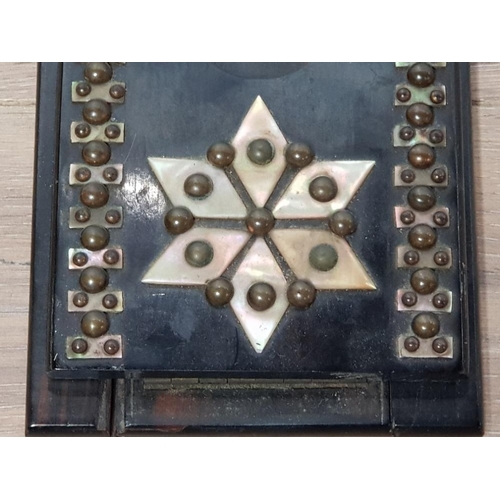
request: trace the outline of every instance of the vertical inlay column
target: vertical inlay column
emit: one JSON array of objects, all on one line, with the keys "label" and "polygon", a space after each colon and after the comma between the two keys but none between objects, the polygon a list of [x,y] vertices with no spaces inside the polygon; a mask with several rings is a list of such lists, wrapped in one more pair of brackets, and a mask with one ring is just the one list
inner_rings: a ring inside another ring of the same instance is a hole
[{"label": "vertical inlay column", "polygon": [[69,228],[80,230],[80,248],[69,248],[69,269],[81,271],[79,282],[81,290],[68,292],[68,311],[83,313],[80,325],[82,332],[68,338],[66,351],[69,358],[122,358],[122,336],[113,332],[111,314],[123,312],[123,293],[112,288],[109,270],[123,269],[123,250],[112,243],[112,230],[121,228],[123,220],[123,208],[110,203],[115,189],[123,182],[123,165],[112,163],[112,145],[124,142],[125,125],[112,120],[113,106],[125,102],[125,84],[113,80],[113,66],[109,63],[86,63],[84,70],[85,81],[72,82],[72,102],[82,104],[82,120],[70,124],[71,143],[83,145],[81,151],[83,164],[71,164],[69,170],[69,185],[80,190],[80,206],[72,207],[69,214]]},{"label": "vertical inlay column", "polygon": [[397,310],[411,314],[408,330],[398,338],[398,349],[400,357],[417,358],[451,358],[453,354],[452,337],[441,330],[440,316],[452,311],[452,293],[439,285],[439,275],[452,267],[452,253],[450,248],[441,244],[439,240],[440,229],[449,226],[449,208],[439,205],[439,191],[447,188],[449,181],[449,171],[446,165],[439,163],[439,148],[446,148],[446,128],[439,125],[439,108],[446,105],[446,88],[436,81],[446,63],[396,63],[397,67],[403,68],[406,72],[406,82],[396,86],[394,105],[405,107],[405,122],[395,125],[393,136],[393,147],[407,148],[406,163],[394,167],[394,186],[405,189],[406,205],[395,207],[395,224],[398,229],[405,229],[406,243],[397,247],[396,256],[398,268],[409,271],[409,287],[397,291]]}]

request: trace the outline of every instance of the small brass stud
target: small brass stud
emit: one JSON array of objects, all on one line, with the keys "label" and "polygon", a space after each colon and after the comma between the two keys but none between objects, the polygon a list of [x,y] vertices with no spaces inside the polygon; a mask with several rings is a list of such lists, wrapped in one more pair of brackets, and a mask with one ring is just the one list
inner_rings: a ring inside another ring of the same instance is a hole
[{"label": "small brass stud", "polygon": [[115,339],[108,339],[104,344],[103,349],[106,354],[111,356],[116,354],[120,351],[120,346],[119,342]]},{"label": "small brass stud", "polygon": [[437,293],[433,298],[433,305],[438,309],[442,309],[448,306],[448,298],[446,294],[442,293]]},{"label": "small brass stud", "polygon": [[430,95],[430,100],[435,104],[441,104],[443,103],[445,99],[445,95],[443,91],[439,90],[433,90]]},{"label": "small brass stud", "polygon": [[80,307],[85,307],[88,303],[89,299],[87,294],[82,292],[78,292],[73,295],[73,304],[77,307],[82,308]]},{"label": "small brass stud", "polygon": [[85,208],[81,208],[75,211],[74,215],[75,219],[77,222],[84,223],[88,222],[90,219],[91,215],[89,210]]},{"label": "small brass stud", "polygon": [[416,177],[415,172],[409,169],[404,169],[406,170],[401,171],[400,177],[403,182],[408,184],[414,182]]},{"label": "small brass stud", "polygon": [[442,211],[437,211],[433,216],[433,220],[436,225],[441,226],[445,226],[448,222],[448,217],[446,213]]},{"label": "small brass stud", "polygon": [[76,86],[75,88],[76,94],[80,96],[80,97],[84,97],[91,93],[91,86],[86,82],[79,82]]},{"label": "small brass stud", "polygon": [[107,167],[103,170],[102,175],[105,181],[109,182],[113,182],[117,180],[119,174],[115,167]]},{"label": "small brass stud", "polygon": [[405,338],[404,345],[406,351],[411,352],[415,352],[419,349],[420,345],[420,342],[417,337],[412,336]]},{"label": "small brass stud", "polygon": [[401,128],[399,132],[399,136],[401,140],[408,141],[414,138],[415,136],[415,132],[413,128],[408,126],[405,126]]},{"label": "small brass stud", "polygon": [[84,354],[88,349],[88,344],[86,340],[81,338],[77,338],[72,341],[71,346],[72,351],[76,354]]},{"label": "small brass stud", "polygon": [[125,95],[126,91],[124,87],[123,86],[118,84],[115,84],[110,87],[109,92],[110,96],[114,99],[122,99]]},{"label": "small brass stud", "polygon": [[120,256],[119,252],[115,249],[108,249],[103,255],[103,260],[106,264],[111,265],[115,265],[119,262],[120,258]]},{"label": "small brass stud", "polygon": [[89,181],[91,177],[91,170],[85,167],[81,167],[76,170],[75,175],[75,179],[80,182],[85,182]]},{"label": "small brass stud", "polygon": [[121,133],[120,127],[118,125],[112,124],[108,125],[105,129],[105,134],[108,139],[113,139],[111,140],[117,139],[120,137]]},{"label": "small brass stud", "polygon": [[102,301],[102,305],[107,309],[113,309],[117,306],[118,302],[118,301],[117,297],[113,294],[107,294],[103,297]]},{"label": "small brass stud", "polygon": [[411,224],[415,222],[415,215],[412,211],[408,210],[404,210],[400,215],[400,219],[403,224],[407,225]]},{"label": "small brass stud", "polygon": [[110,224],[114,225],[120,222],[121,218],[121,215],[119,211],[115,209],[110,209],[112,210],[107,211],[105,215],[105,220]]},{"label": "small brass stud", "polygon": [[429,139],[431,143],[435,144],[439,144],[443,142],[444,140],[444,135],[443,131],[438,129],[433,129],[429,134]]},{"label": "small brass stud", "polygon": [[448,265],[449,261],[449,257],[448,253],[443,251],[440,251],[435,253],[434,258],[434,262],[439,266],[444,266]]},{"label": "small brass stud", "polygon": [[72,260],[74,265],[81,267],[87,264],[88,260],[88,255],[82,252],[78,252],[73,255],[73,256]]},{"label": "small brass stud", "polygon": [[409,101],[411,98],[411,94],[410,90],[404,87],[398,89],[396,93],[396,97],[399,101],[404,103]]},{"label": "small brass stud", "polygon": [[402,303],[407,307],[412,307],[416,305],[418,300],[417,294],[413,292],[409,291],[403,294],[401,298]]},{"label": "small brass stud", "polygon": [[439,184],[443,183],[446,179],[447,175],[445,169],[441,168],[437,168],[432,171],[431,176],[432,181]]},{"label": "small brass stud", "polygon": [[419,253],[413,250],[410,250],[405,253],[403,258],[405,263],[412,266],[417,264],[419,261]]},{"label": "small brass stud", "polygon": [[435,352],[439,354],[444,354],[448,349],[448,343],[446,339],[441,337],[439,337],[434,340],[432,344],[432,347]]},{"label": "small brass stud", "polygon": [[89,136],[91,132],[91,128],[89,124],[87,123],[80,123],[75,127],[74,131],[76,136],[81,139],[85,138]]}]

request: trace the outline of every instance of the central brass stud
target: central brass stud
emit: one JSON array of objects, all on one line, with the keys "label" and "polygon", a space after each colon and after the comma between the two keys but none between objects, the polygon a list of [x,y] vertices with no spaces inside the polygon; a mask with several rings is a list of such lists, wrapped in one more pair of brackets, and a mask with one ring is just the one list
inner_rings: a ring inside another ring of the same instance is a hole
[{"label": "central brass stud", "polygon": [[213,259],[214,254],[213,252],[213,248],[208,242],[202,241],[194,241],[187,246],[185,250],[185,258],[189,265],[196,267],[204,267],[208,265]]},{"label": "central brass stud", "polygon": [[256,139],[249,144],[247,150],[247,155],[250,160],[254,163],[258,165],[265,165],[269,163],[273,160],[275,154],[273,145],[269,141],[265,139]]},{"label": "central brass stud", "polygon": [[321,244],[316,246],[310,251],[309,258],[309,262],[311,266],[315,269],[319,271],[326,272],[331,271],[336,265],[338,261],[338,256],[337,252],[334,247],[328,244]]},{"label": "central brass stud", "polygon": [[276,293],[274,289],[269,283],[260,282],[252,285],[248,291],[247,296],[247,300],[250,306],[255,310],[259,312],[264,311],[272,307],[276,300]]},{"label": "central brass stud", "polygon": [[328,202],[333,200],[337,194],[338,190],[337,184],[333,178],[325,176],[320,176],[312,180],[309,186],[309,193],[311,197],[317,201],[322,202]]},{"label": "central brass stud", "polygon": [[187,177],[184,183],[184,190],[186,194],[190,197],[200,199],[205,198],[210,195],[213,189],[213,185],[211,179],[207,176],[201,173],[197,173],[191,175]]},{"label": "central brass stud", "polygon": [[274,217],[270,211],[264,208],[255,208],[249,212],[245,220],[248,231],[253,234],[257,236],[263,236],[269,233],[270,230],[274,227],[275,221]]}]

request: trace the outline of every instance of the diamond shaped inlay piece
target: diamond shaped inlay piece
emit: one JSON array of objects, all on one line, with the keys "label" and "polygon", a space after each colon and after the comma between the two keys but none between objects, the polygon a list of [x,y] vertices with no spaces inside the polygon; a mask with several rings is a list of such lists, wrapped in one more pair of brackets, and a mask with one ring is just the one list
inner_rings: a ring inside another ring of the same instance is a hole
[{"label": "diamond shaped inlay piece", "polygon": [[[359,189],[375,164],[373,161],[326,161],[313,163],[299,172],[285,191],[273,211],[275,218],[280,219],[308,219],[326,217],[334,211],[345,208]],[[334,199],[329,202],[321,202],[312,198],[309,192],[309,186],[312,180],[321,176],[326,176],[334,179],[338,187],[338,191]]]},{"label": "diamond shaped inlay piece", "polygon": [[[286,296],[287,284],[282,272],[264,239],[258,237],[250,249],[237,271],[232,281],[235,290],[233,298],[230,303],[232,308],[243,328],[248,339],[257,353],[261,353],[265,347],[288,307],[288,301]],[[247,300],[247,294],[252,284],[264,282],[272,286],[276,293],[276,299],[272,307],[263,311],[256,311],[249,304]]]},{"label": "diamond shaped inlay piece", "polygon": [[[223,170],[214,167],[206,161],[186,159],[160,158],[148,158],[150,165],[171,202],[175,206],[185,206],[197,217],[209,218],[240,219],[246,217],[247,209]],[[198,199],[188,196],[184,190],[184,182],[191,175],[199,173],[206,175],[212,181],[213,190],[206,198]]]},{"label": "diamond shaped inlay piece", "polygon": [[[376,286],[347,242],[343,239],[328,231],[303,229],[285,229],[283,230],[271,230],[270,236],[294,273],[299,279],[308,280],[318,289],[328,290],[339,289],[375,290]],[[309,255],[312,249],[319,245],[326,245],[333,246],[339,259],[331,271],[319,271],[312,266],[309,260]]]},{"label": "diamond shaped inlay piece", "polygon": [[[265,205],[286,167],[284,152],[287,142],[263,100],[259,95],[244,119],[232,143],[236,151],[236,155],[233,164],[234,168],[256,206],[261,207]],[[270,162],[264,165],[255,164],[247,157],[247,149],[250,143],[258,139],[265,139],[271,143],[274,149],[274,157]]]},{"label": "diamond shaped inlay piece", "polygon": [[[141,281],[150,284],[173,285],[204,285],[210,280],[219,277],[227,268],[235,258],[250,238],[250,233],[243,231],[210,228],[195,228],[177,237],[160,257],[153,264]],[[185,252],[188,245],[196,241],[208,242],[213,247],[213,258],[209,264],[203,267],[195,267],[186,262]]]}]

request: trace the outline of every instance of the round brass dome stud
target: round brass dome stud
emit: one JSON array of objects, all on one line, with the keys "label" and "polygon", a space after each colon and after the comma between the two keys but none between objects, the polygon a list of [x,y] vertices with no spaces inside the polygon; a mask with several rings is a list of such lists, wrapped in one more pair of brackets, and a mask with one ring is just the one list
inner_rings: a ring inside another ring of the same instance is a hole
[{"label": "round brass dome stud", "polygon": [[108,245],[110,236],[109,231],[105,228],[99,226],[90,225],[92,226],[88,226],[82,231],[80,239],[83,246],[88,249],[94,251],[100,250],[104,248]]},{"label": "round brass dome stud", "polygon": [[400,219],[403,224],[407,225],[411,224],[415,222],[415,215],[412,211],[408,210],[404,210],[400,215]]},{"label": "round brass dome stud", "polygon": [[442,293],[437,293],[433,298],[432,302],[434,306],[438,309],[442,309],[448,306],[448,298],[446,294]]},{"label": "round brass dome stud", "polygon": [[269,163],[273,160],[275,153],[273,145],[269,141],[265,139],[256,139],[249,144],[247,148],[247,155],[250,160],[254,163],[258,165],[265,165]]},{"label": "round brass dome stud", "polygon": [[420,342],[417,337],[412,336],[405,338],[404,344],[404,348],[409,352],[415,352],[419,349],[420,345]]},{"label": "round brass dome stud", "polygon": [[107,211],[105,215],[105,219],[107,223],[114,225],[120,222],[121,218],[121,215],[119,211],[115,209],[110,209],[112,210]]},{"label": "round brass dome stud", "polygon": [[272,307],[276,300],[276,293],[274,289],[269,283],[259,282],[252,285],[249,289],[247,295],[247,300],[250,306],[255,310],[260,312],[268,309]]},{"label": "round brass dome stud", "polygon": [[78,96],[83,97],[87,96],[91,91],[91,86],[86,82],[80,82],[75,86],[75,91]]},{"label": "round brass dome stud", "polygon": [[401,298],[401,302],[407,307],[412,307],[416,305],[418,300],[417,294],[414,292],[408,291],[403,294]]},{"label": "round brass dome stud", "polygon": [[419,253],[413,250],[408,250],[404,255],[403,259],[406,264],[411,266],[416,265],[419,261]]},{"label": "round brass dome stud", "polygon": [[187,177],[184,183],[184,190],[187,195],[192,198],[200,199],[205,198],[210,195],[213,190],[213,185],[212,181],[209,177],[204,174],[198,173],[191,175]]},{"label": "round brass dome stud", "polygon": [[111,117],[111,106],[105,101],[101,99],[93,99],[84,104],[82,113],[84,120],[91,124],[96,125],[100,125],[106,123]]},{"label": "round brass dome stud", "polygon": [[329,227],[332,232],[337,235],[341,237],[345,237],[354,233],[357,229],[357,222],[354,216],[351,211],[345,210],[338,210],[331,215],[328,220]]},{"label": "round brass dome stud", "polygon": [[441,226],[445,226],[448,222],[448,217],[446,213],[442,211],[437,211],[433,216],[433,220],[436,225]]},{"label": "round brass dome stud", "polygon": [[234,293],[234,288],[231,282],[224,278],[216,278],[208,283],[205,292],[206,298],[210,305],[214,307],[220,307],[224,306],[230,302],[233,297]]},{"label": "round brass dome stud", "polygon": [[443,103],[445,99],[445,95],[443,91],[439,90],[433,90],[430,95],[430,100],[435,104],[441,104]]},{"label": "round brass dome stud", "polygon": [[218,142],[212,145],[211,145],[207,152],[207,159],[212,165],[220,168],[224,168],[228,167],[233,163],[235,156],[235,151],[234,147],[230,144],[225,142]]},{"label": "round brass dome stud", "polygon": [[105,134],[108,139],[117,139],[120,137],[121,131],[119,126],[114,124],[110,124],[112,125],[108,125],[105,129]]},{"label": "round brass dome stud", "polygon": [[397,100],[404,103],[408,102],[411,98],[411,94],[410,90],[404,87],[397,89],[396,96]]},{"label": "round brass dome stud", "polygon": [[402,171],[401,172],[400,177],[403,182],[408,184],[414,182],[416,177],[415,173],[411,170],[410,169],[406,169]]},{"label": "round brass dome stud", "polygon": [[122,99],[125,95],[126,91],[124,87],[119,84],[115,84],[110,87],[109,91],[109,95],[114,99]]},{"label": "round brass dome stud", "polygon": [[425,169],[433,165],[435,161],[435,153],[434,149],[429,146],[425,144],[417,144],[410,149],[408,153],[408,160],[410,164],[416,168]]},{"label": "round brass dome stud", "polygon": [[90,182],[83,187],[80,193],[80,199],[83,204],[91,208],[98,208],[102,207],[108,203],[109,197],[109,192],[107,186],[100,183],[94,182]]},{"label": "round brass dome stud", "polygon": [[106,354],[111,356],[116,354],[120,351],[120,346],[119,342],[115,339],[108,339],[104,344],[103,349]]},{"label": "round brass dome stud", "polygon": [[118,171],[113,167],[106,167],[103,171],[102,175],[104,179],[108,182],[113,182],[117,180],[118,176]]},{"label": "round brass dome stud", "polygon": [[213,248],[208,242],[204,241],[193,241],[186,247],[185,252],[185,259],[190,266],[197,267],[204,267],[208,265],[213,259],[214,254],[213,252]]},{"label": "round brass dome stud", "polygon": [[434,258],[434,262],[439,266],[444,266],[448,265],[449,261],[449,254],[443,251],[440,251],[435,253]]},{"label": "round brass dome stud", "polygon": [[91,62],[86,65],[84,71],[84,75],[87,80],[91,83],[96,84],[100,84],[108,82],[111,78],[113,73],[112,68],[110,64],[105,62]]},{"label": "round brass dome stud", "polygon": [[432,344],[432,347],[435,352],[439,354],[444,354],[448,349],[448,343],[445,338],[441,337],[439,337],[434,340]]},{"label": "round brass dome stud", "polygon": [[408,108],[406,113],[406,117],[409,123],[414,126],[420,128],[428,126],[432,123],[434,119],[434,115],[433,111],[431,107],[425,104],[421,103],[415,103]]},{"label": "round brass dome stud", "polygon": [[401,128],[399,132],[399,136],[401,140],[408,141],[414,138],[415,136],[415,132],[413,128],[408,126],[405,126]]},{"label": "round brass dome stud", "polygon": [[409,205],[414,209],[418,211],[426,211],[431,209],[436,203],[436,197],[435,193],[433,189],[426,186],[416,186],[411,188],[409,192],[407,197]]},{"label": "round brass dome stud", "polygon": [[92,266],[87,268],[82,271],[79,282],[82,289],[89,293],[97,293],[103,291],[107,287],[108,283],[108,274],[104,269],[97,267]]},{"label": "round brass dome stud", "polygon": [[287,146],[285,152],[285,157],[288,164],[294,167],[298,168],[302,168],[309,165],[313,160],[315,155],[312,149],[308,145],[301,143],[292,143]]},{"label": "round brass dome stud", "polygon": [[436,290],[438,285],[438,281],[436,275],[432,270],[427,268],[423,268],[416,271],[412,274],[410,281],[412,288],[418,293],[425,295],[432,293]]},{"label": "round brass dome stud", "polygon": [[415,316],[412,321],[412,329],[415,334],[419,337],[425,339],[433,337],[439,333],[440,329],[440,323],[438,317],[433,313],[423,312],[425,313],[420,313]]},{"label": "round brass dome stud", "polygon": [[77,338],[72,341],[71,346],[72,351],[76,354],[84,354],[88,349],[88,344],[86,340],[81,338]]},{"label": "round brass dome stud", "polygon": [[443,142],[444,140],[444,132],[438,129],[433,129],[429,134],[429,139],[431,143],[435,144],[439,144]]},{"label": "round brass dome stud", "polygon": [[270,211],[264,208],[255,208],[249,212],[245,220],[248,231],[256,236],[263,236],[269,233],[270,230],[274,227],[275,221],[274,217]]},{"label": "round brass dome stud", "polygon": [[88,222],[90,219],[91,215],[89,210],[85,208],[81,208],[77,210],[76,211],[74,215],[76,221],[82,223]]},{"label": "round brass dome stud", "polygon": [[91,170],[86,167],[81,167],[76,170],[75,175],[75,179],[80,182],[86,182],[90,180],[91,176]]},{"label": "round brass dome stud", "polygon": [[91,132],[91,128],[89,124],[87,123],[81,123],[77,125],[76,126],[74,130],[76,136],[81,139],[85,138],[89,136]]},{"label": "round brass dome stud", "polygon": [[164,223],[167,230],[172,234],[176,235],[181,234],[189,230],[193,226],[194,222],[194,217],[190,210],[184,207],[174,207],[167,212],[164,219]]},{"label": "round brass dome stud", "polygon": [[113,309],[117,306],[118,302],[118,301],[117,297],[113,294],[107,294],[103,297],[102,302],[102,304],[104,308],[109,309]]},{"label": "round brass dome stud", "polygon": [[435,69],[430,65],[426,63],[416,63],[411,66],[408,70],[407,75],[408,81],[413,85],[417,87],[422,88],[427,87],[433,84],[435,80]]},{"label": "round brass dome stud", "polygon": [[309,193],[311,197],[317,201],[322,202],[328,202],[333,200],[337,194],[338,190],[337,184],[333,178],[325,176],[320,176],[312,180],[309,185]]},{"label": "round brass dome stud", "polygon": [[435,245],[437,238],[437,234],[435,230],[429,226],[425,224],[418,224],[411,228],[408,234],[408,241],[411,246],[416,249],[421,250],[426,250],[431,248]]},{"label": "round brass dome stud", "polygon": [[90,141],[86,143],[82,151],[82,157],[84,161],[88,164],[92,166],[99,166],[103,165],[109,161],[111,157],[111,152],[110,148],[108,144],[102,141]]},{"label": "round brass dome stud", "polygon": [[290,285],[287,290],[287,297],[290,304],[296,308],[301,309],[305,309],[311,306],[315,300],[316,296],[316,289],[310,282],[302,280],[297,280]]},{"label": "round brass dome stud", "polygon": [[77,292],[77,293],[73,295],[73,304],[77,307],[82,308],[80,307],[85,307],[88,303],[88,295],[85,293],[81,292]]},{"label": "round brass dome stud", "polygon": [[120,256],[119,252],[115,249],[110,249],[105,252],[103,256],[103,260],[106,264],[111,265],[115,265],[119,262],[120,258]]},{"label": "round brass dome stud", "polygon": [[92,338],[96,338],[101,336],[108,332],[109,328],[109,322],[108,318],[106,314],[100,311],[91,311],[86,313],[83,317],[81,321],[81,328],[83,333],[88,336]]},{"label": "round brass dome stud", "polygon": [[79,267],[86,265],[88,261],[88,257],[85,253],[81,252],[76,252],[73,256],[72,260],[73,264]]},{"label": "round brass dome stud", "polygon": [[333,269],[336,265],[338,261],[338,256],[337,252],[334,247],[328,244],[321,244],[316,246],[310,251],[309,258],[309,262],[312,267],[318,271],[327,272]]},{"label": "round brass dome stud", "polygon": [[447,175],[445,169],[441,168],[437,168],[432,171],[431,176],[432,181],[439,184],[443,183],[446,179]]}]

